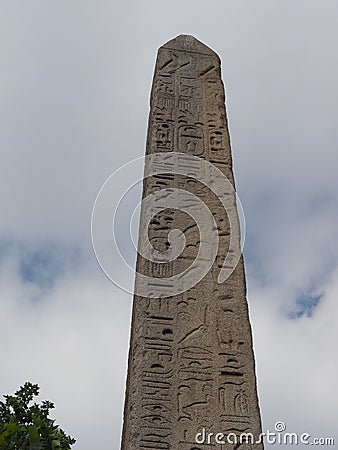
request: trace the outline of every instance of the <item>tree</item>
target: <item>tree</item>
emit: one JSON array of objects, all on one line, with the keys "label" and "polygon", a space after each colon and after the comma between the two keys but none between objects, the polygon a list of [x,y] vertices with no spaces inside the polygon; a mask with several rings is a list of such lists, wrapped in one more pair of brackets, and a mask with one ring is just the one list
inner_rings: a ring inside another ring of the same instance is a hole
[{"label": "tree", "polygon": [[69,450],[76,440],[67,435],[58,425],[55,425],[55,420],[48,417],[50,410],[54,408],[54,404],[49,401],[43,401],[40,405],[35,403],[29,406],[35,396],[39,395],[39,385],[27,382],[13,395],[4,395],[5,402],[0,401],[0,450]]}]

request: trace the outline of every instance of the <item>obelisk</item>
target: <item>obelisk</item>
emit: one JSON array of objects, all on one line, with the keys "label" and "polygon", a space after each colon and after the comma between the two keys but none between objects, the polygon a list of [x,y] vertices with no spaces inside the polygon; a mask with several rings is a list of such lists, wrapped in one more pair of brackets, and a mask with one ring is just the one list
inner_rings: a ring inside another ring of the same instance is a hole
[{"label": "obelisk", "polygon": [[[198,450],[214,448],[221,449],[262,449],[262,444],[255,441],[248,444],[234,440],[243,433],[252,433],[255,440],[259,438],[261,430],[251,329],[248,313],[244,267],[240,249],[240,241],[229,134],[227,124],[224,89],[221,79],[219,57],[209,48],[192,36],[181,35],[159,48],[152,87],[147,143],[143,198],[146,203],[142,205],[139,235],[139,251],[136,276],[122,442],[122,450]],[[154,251],[148,260],[143,250],[148,241]],[[177,243],[183,248],[175,255],[170,253]]]}]

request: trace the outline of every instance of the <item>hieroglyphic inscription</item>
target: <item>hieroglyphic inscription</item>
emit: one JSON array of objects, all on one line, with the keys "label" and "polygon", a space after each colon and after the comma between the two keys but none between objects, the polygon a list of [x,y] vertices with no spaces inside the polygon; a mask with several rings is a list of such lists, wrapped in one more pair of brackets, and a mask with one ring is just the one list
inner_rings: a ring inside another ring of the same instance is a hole
[{"label": "hieroglyphic inscription", "polygon": [[[146,297],[135,296],[134,301],[122,445],[122,450],[200,450],[217,447],[214,443],[196,443],[196,435],[203,427],[214,433],[234,433],[251,432],[258,438],[261,428],[257,396],[251,333],[247,307],[244,268],[242,258],[228,279],[220,285],[217,280],[228,250],[231,232],[227,215],[217,197],[198,178],[202,167],[200,161],[190,161],[188,155],[196,156],[213,164],[233,182],[231,152],[224,100],[225,96],[220,74],[220,60],[214,52],[191,36],[179,36],[159,49],[153,82],[147,144],[147,154],[179,152],[187,155],[180,155],[178,165],[187,175],[178,175],[166,160],[154,161],[154,166],[165,172],[147,178],[144,184],[143,198],[166,189],[178,188],[192,193],[207,205],[215,220],[219,241],[218,253],[208,274],[195,286],[179,295],[170,295],[170,283],[166,297],[150,298],[154,288],[187,268],[194,271],[194,260],[201,244],[198,224],[183,210],[197,202],[192,197],[181,201],[180,208],[164,208],[155,202],[151,205],[153,216],[146,231],[142,230],[142,212],[141,217],[140,236],[146,232],[152,246],[160,252],[164,252],[171,246],[168,237],[171,230],[178,229],[183,232],[186,240],[184,251],[174,261],[164,262],[159,256],[151,262],[138,255],[137,270],[153,278]],[[222,450],[245,449],[241,446],[227,443],[217,446]],[[263,448],[260,443],[244,447],[254,450]]]}]

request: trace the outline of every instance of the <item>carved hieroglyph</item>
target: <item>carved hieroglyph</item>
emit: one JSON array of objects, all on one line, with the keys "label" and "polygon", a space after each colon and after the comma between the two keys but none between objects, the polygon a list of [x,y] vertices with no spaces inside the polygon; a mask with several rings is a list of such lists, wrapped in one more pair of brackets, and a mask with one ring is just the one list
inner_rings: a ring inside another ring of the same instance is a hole
[{"label": "carved hieroglyph", "polygon": [[[257,439],[261,431],[261,424],[257,396],[252,339],[247,306],[244,268],[242,257],[229,277],[220,285],[218,277],[228,250],[231,231],[227,214],[216,196],[193,176],[194,167],[191,163],[191,177],[169,172],[149,177],[144,181],[143,198],[162,189],[178,188],[193,193],[208,206],[216,223],[219,241],[216,258],[210,262],[210,271],[193,287],[177,295],[171,295],[170,282],[166,284],[167,296],[134,296],[133,312],[122,443],[122,450],[151,450],[170,449],[174,450],[231,449],[262,449],[262,444],[244,444],[219,443],[210,435],[210,444],[200,436],[196,443],[196,435],[205,428],[207,434],[252,433]],[[191,36],[181,35],[161,47],[158,53],[152,89],[147,145],[147,154],[178,152],[195,156],[216,166],[233,183],[232,162],[219,58],[213,51]],[[190,215],[180,210],[179,201],[176,208],[158,209],[146,230],[142,225],[142,210],[139,243],[147,237],[156,250],[164,252],[171,246],[167,236],[172,229],[183,231],[186,240],[184,251],[171,262],[149,261],[139,254],[137,262],[137,271],[152,278],[155,287],[191,266],[201,246],[199,228]]]}]

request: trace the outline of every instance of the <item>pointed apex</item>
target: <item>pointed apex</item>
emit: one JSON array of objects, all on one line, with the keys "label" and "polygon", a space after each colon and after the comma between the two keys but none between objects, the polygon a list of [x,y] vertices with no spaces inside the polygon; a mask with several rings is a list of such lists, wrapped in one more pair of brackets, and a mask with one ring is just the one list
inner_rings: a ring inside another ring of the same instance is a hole
[{"label": "pointed apex", "polygon": [[162,48],[166,48],[184,51],[200,53],[208,55],[218,56],[214,51],[197,39],[191,35],[180,34],[175,38],[169,41],[162,46]]}]

